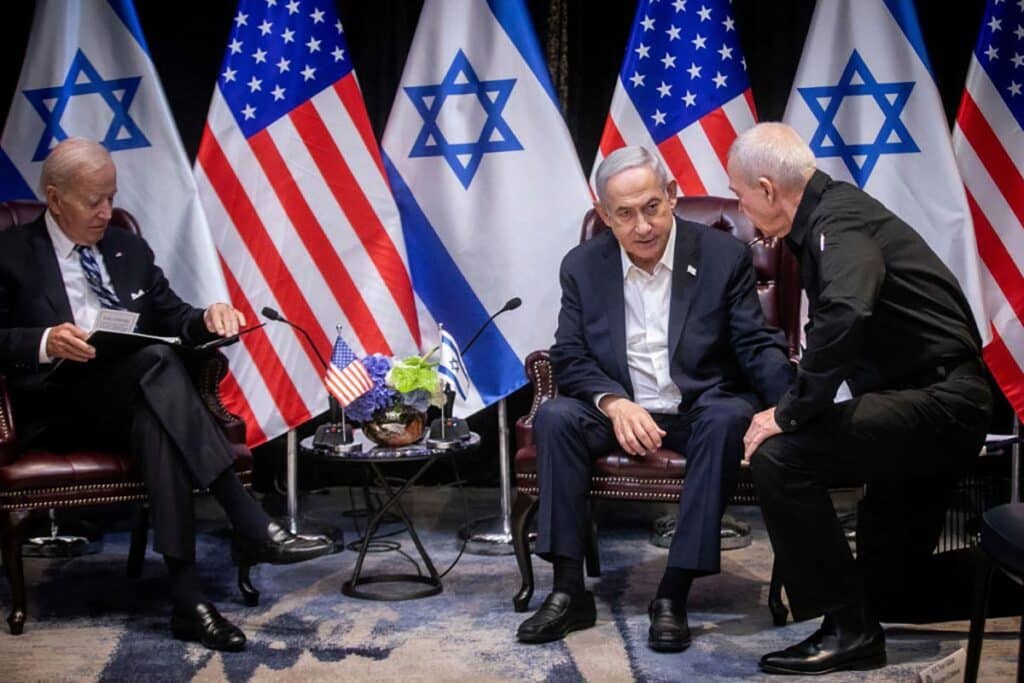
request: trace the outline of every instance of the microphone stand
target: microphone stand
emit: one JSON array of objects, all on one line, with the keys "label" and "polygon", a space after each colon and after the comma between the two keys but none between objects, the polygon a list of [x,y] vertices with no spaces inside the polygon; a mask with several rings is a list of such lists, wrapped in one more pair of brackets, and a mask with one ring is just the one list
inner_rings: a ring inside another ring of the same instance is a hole
[{"label": "microphone stand", "polygon": [[[337,552],[344,548],[343,530],[314,521],[312,529],[308,521],[301,525],[308,528],[305,532],[300,531],[300,522],[303,521],[299,514],[298,495],[298,462],[299,448],[297,431],[293,428],[286,433],[286,497],[287,513],[283,523],[291,533],[307,538],[324,539],[334,543]],[[276,311],[265,306],[261,312],[268,319],[286,324],[302,333],[326,372],[327,364],[305,329],[287,320]],[[332,423],[318,426],[317,435],[326,427],[335,427]],[[343,439],[346,426],[342,416],[341,433]],[[334,419],[334,406],[332,406],[332,422]],[[349,429],[349,439],[351,442],[351,434]],[[317,437],[313,436],[314,443]]]}]

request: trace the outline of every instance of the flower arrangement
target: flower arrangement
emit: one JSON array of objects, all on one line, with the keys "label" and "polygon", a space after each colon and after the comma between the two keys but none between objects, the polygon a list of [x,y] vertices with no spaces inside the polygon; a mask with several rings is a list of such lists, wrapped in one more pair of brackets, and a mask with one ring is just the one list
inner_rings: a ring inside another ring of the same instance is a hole
[{"label": "flower arrangement", "polygon": [[[436,365],[419,356],[412,356],[402,359],[393,359],[381,354],[373,354],[361,359],[373,383],[372,389],[350,403],[346,409],[346,414],[350,419],[363,425],[364,432],[376,441],[393,445],[402,445],[417,440],[422,433],[425,412],[430,405],[443,406],[444,396]],[[410,430],[411,423],[418,423],[418,428]]]}]

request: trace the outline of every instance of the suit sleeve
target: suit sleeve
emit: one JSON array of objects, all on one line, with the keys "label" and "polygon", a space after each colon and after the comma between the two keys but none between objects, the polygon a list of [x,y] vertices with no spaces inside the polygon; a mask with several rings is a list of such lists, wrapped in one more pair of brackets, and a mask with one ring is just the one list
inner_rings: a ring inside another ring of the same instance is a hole
[{"label": "suit sleeve", "polygon": [[171,287],[159,266],[156,265],[153,252],[143,240],[142,245],[145,260],[146,288],[149,303],[144,319],[140,321],[140,329],[149,333],[165,336],[179,336],[185,343],[196,344],[212,339],[216,336],[208,331],[203,320],[204,310],[192,306],[181,300]]},{"label": "suit sleeve", "polygon": [[30,373],[38,370],[39,363],[38,350],[45,327],[24,327],[14,326],[12,308],[15,295],[15,288],[20,286],[16,275],[10,269],[17,263],[28,263],[28,258],[24,255],[15,255],[16,246],[12,245],[10,240],[1,240],[0,248],[8,251],[7,256],[15,256],[6,260],[0,267],[0,372],[7,375],[14,375]]},{"label": "suit sleeve", "polygon": [[560,390],[565,395],[591,402],[597,394],[608,393],[626,397],[631,396],[620,383],[610,378],[601,367],[592,353],[586,336],[579,280],[576,273],[581,268],[578,260],[573,259],[573,251],[563,261],[560,271],[561,305],[554,345],[549,352]]},{"label": "suit sleeve", "polygon": [[748,379],[766,405],[775,406],[794,380],[794,370],[787,356],[787,346],[785,338],[781,331],[766,324],[757,294],[752,257],[749,248],[744,247],[736,263],[730,281],[728,299],[730,334],[733,350]]}]

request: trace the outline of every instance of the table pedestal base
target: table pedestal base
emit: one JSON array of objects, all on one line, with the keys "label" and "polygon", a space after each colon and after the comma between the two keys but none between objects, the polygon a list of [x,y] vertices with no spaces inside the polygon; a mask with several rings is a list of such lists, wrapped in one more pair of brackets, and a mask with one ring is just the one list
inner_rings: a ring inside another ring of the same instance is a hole
[{"label": "table pedestal base", "polygon": [[[380,601],[398,601],[424,598],[442,593],[443,587],[440,580],[432,577],[413,574],[380,574],[378,575],[366,575],[344,582],[342,586],[342,593],[347,596],[362,599]],[[427,587],[416,590],[386,592],[361,590],[361,586],[372,584],[390,584],[397,583],[421,584]]]}]

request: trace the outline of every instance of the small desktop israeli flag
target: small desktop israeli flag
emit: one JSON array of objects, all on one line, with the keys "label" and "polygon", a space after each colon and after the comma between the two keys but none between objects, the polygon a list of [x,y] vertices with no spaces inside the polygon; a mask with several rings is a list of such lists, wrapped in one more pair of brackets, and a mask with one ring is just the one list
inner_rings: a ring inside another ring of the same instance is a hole
[{"label": "small desktop israeli flag", "polygon": [[452,389],[461,400],[465,401],[470,384],[470,380],[458,345],[454,337],[446,330],[442,328],[440,332],[440,360],[438,372],[443,382]]}]

